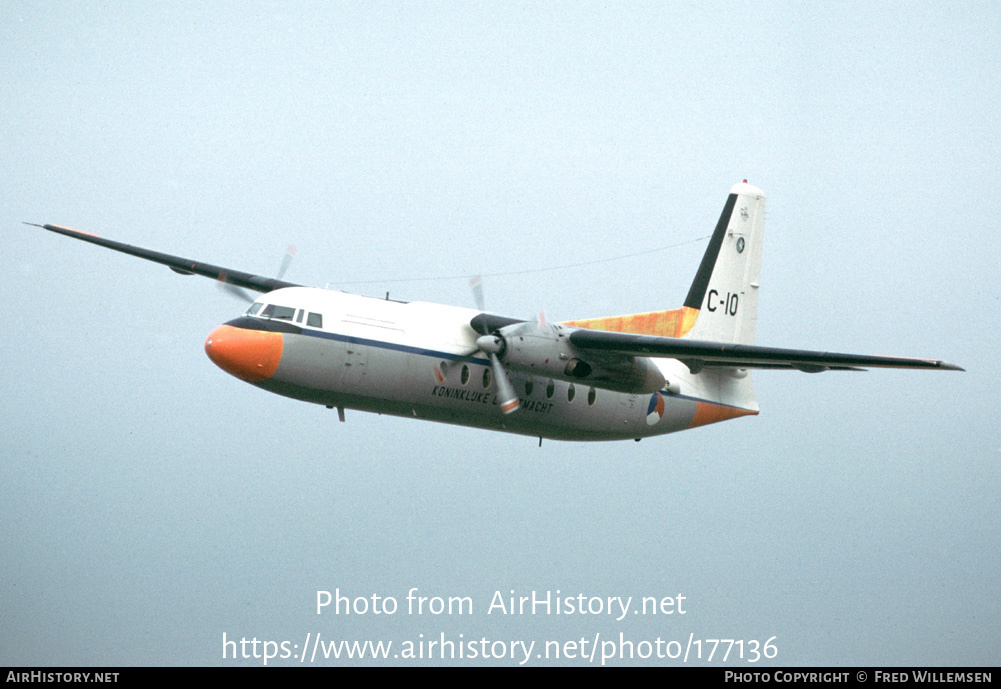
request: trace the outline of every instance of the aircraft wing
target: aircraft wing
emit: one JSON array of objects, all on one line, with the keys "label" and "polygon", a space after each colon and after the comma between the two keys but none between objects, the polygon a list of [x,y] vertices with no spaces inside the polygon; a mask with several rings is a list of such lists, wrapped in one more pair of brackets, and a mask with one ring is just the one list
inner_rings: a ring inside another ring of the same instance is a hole
[{"label": "aircraft wing", "polygon": [[616,354],[679,359],[695,372],[704,367],[758,368],[775,369],[794,369],[806,372],[818,372],[830,370],[861,370],[872,367],[955,370],[964,371],[959,367],[939,360],[836,353],[682,339],[583,329],[579,329],[570,334],[569,341],[577,350]]},{"label": "aircraft wing", "polygon": [[25,223],[56,233],[84,241],[127,254],[165,265],[175,272],[184,275],[199,275],[218,280],[225,283],[259,292],[268,292],[280,288],[301,286],[296,284],[192,260],[142,248],[107,239],[95,234],[51,224],[40,225],[33,223]]}]

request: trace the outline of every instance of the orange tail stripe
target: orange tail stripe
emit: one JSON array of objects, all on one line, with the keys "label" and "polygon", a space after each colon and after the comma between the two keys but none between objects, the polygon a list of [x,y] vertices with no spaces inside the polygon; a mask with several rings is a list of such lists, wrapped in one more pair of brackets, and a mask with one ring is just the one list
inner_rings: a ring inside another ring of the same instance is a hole
[{"label": "orange tail stripe", "polygon": [[678,309],[627,315],[577,320],[565,322],[567,326],[616,332],[667,337],[682,337],[690,331],[698,314],[698,309],[683,307]]}]

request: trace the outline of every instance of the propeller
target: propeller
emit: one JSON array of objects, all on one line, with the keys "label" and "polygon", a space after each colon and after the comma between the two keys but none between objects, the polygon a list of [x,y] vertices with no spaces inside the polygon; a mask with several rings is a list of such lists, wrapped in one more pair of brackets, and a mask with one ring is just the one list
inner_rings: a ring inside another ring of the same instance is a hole
[{"label": "propeller", "polygon": [[[493,378],[497,381],[498,393],[501,409],[505,415],[512,413],[520,409],[520,401],[512,383],[500,360],[504,355],[506,341],[499,331],[508,326],[526,322],[512,319],[481,313],[470,322],[475,332],[482,334],[476,341],[476,349],[470,352],[467,356],[480,352],[486,354],[490,360]],[[482,275],[476,275],[470,279],[469,284],[477,308],[481,311],[485,311],[485,304]],[[546,322],[544,311],[540,311],[533,324],[544,326]]]},{"label": "propeller", "polygon": [[473,294],[475,304],[480,311],[485,311],[485,304],[482,275],[477,275],[470,279],[469,286]]},{"label": "propeller", "polygon": [[217,285],[219,289],[245,302],[250,303],[254,301],[256,298],[244,289],[226,281],[226,273],[221,273],[217,281]]},{"label": "propeller", "polygon": [[[217,285],[220,289],[241,300],[248,303],[252,303],[255,299],[247,290],[232,284],[227,281],[227,277],[225,273],[221,273],[218,278]],[[295,246],[289,245],[276,276],[276,280],[281,280],[291,264],[297,252]]]},{"label": "propeller", "polygon": [[297,249],[293,245],[289,245],[280,267],[276,277],[276,279],[281,280],[285,273],[288,269],[297,253]]},{"label": "propeller", "polygon": [[506,345],[504,338],[496,334],[488,334],[477,338],[476,343],[478,350],[487,354],[490,360],[493,377],[497,384],[501,410],[505,414],[513,413],[520,408],[520,401],[508,376],[500,361],[500,355],[504,352]]},{"label": "propeller", "polygon": [[[501,410],[506,416],[520,409],[520,401],[500,360],[506,347],[506,342],[497,332],[494,322],[496,318],[482,313],[470,322],[475,331],[482,334],[476,341],[476,348],[464,355],[463,360],[478,352],[487,354],[491,364],[492,378],[496,381]],[[475,304],[481,312],[485,310],[485,302],[482,275],[477,275],[468,280]],[[504,323],[517,322],[501,318]]]}]

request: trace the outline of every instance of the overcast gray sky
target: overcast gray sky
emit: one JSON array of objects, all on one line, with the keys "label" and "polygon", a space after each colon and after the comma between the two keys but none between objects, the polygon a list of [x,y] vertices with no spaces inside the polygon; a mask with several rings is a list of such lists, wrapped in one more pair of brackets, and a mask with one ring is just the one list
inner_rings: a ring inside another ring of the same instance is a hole
[{"label": "overcast gray sky", "polygon": [[[994,3],[762,3],[101,3],[4,2],[0,7],[0,275],[3,297],[0,518],[0,665],[261,664],[261,660],[223,660],[223,636],[304,644],[307,633],[328,640],[426,640],[550,641],[727,639],[773,641],[782,665],[999,664],[999,646],[999,371],[998,190],[1001,14]],[[710,233],[731,186],[745,177],[769,195],[757,342],[765,345],[943,358],[968,372],[755,373],[761,415],[632,444],[557,443],[348,411],[345,425],[326,409],[267,394],[221,372],[203,354],[207,332],[243,309],[210,282],[24,226],[21,221],[64,224],[135,244],[257,273],[274,274],[289,243],[299,249],[288,280],[374,295],[473,306],[465,279],[393,282],[402,278],[505,273],[485,280],[488,307],[506,315],[561,320],[681,306],[705,243],[579,268],[516,274],[691,242]],[[494,591],[603,597],[685,596],[685,615],[487,615]],[[350,596],[394,596],[397,615],[316,615],[316,591],[337,589]],[[407,590],[430,596],[469,596],[473,615],[406,615]],[[531,658],[530,664],[587,664],[587,660]]]}]

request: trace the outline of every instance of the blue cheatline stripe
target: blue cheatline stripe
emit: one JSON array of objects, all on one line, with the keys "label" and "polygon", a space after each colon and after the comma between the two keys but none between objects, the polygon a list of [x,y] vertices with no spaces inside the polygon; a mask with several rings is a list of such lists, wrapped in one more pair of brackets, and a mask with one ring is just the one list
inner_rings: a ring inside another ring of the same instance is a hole
[{"label": "blue cheatline stripe", "polygon": [[332,333],[322,331],[303,328],[301,335],[319,338],[381,348],[413,354],[451,360],[467,360],[484,365],[491,365],[488,359],[473,358],[469,355],[458,354],[384,341]]}]

